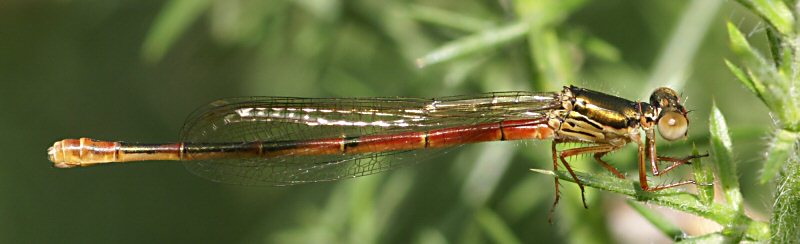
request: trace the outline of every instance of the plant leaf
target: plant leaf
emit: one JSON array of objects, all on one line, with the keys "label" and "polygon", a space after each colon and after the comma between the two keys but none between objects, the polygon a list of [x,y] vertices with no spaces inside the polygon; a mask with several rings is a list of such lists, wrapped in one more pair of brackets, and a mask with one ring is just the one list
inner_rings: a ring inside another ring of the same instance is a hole
[{"label": "plant leaf", "polygon": [[767,183],[773,179],[780,171],[782,167],[788,160],[795,149],[800,138],[800,133],[797,133],[779,129],[775,134],[766,155],[767,156],[765,164],[758,182],[763,184]]},{"label": "plant leaf", "polygon": [[730,60],[725,59],[724,61],[729,70],[733,73],[742,84],[752,92],[760,97],[760,92],[755,86],[754,81],[737,66],[729,61]]},{"label": "plant leaf", "polygon": [[410,4],[409,11],[412,17],[422,22],[434,24],[440,26],[470,33],[480,31],[495,26],[492,22],[483,19],[465,15],[452,11],[419,4]]},{"label": "plant leaf", "polygon": [[[750,70],[763,71],[761,72],[756,72],[755,75],[760,75],[755,79],[751,78],[750,81],[753,85],[744,84],[747,86],[752,86],[757,93],[759,95],[765,92],[764,89],[765,85],[760,82],[769,74],[760,74],[763,73],[771,73],[773,67],[766,62],[758,51],[754,50],[741,32],[732,23],[728,22],[728,28],[729,38],[731,42],[731,48]],[[777,74],[773,74],[769,76],[777,76]],[[740,75],[734,74],[738,77]]]},{"label": "plant leaf", "polygon": [[750,9],[754,13],[758,15],[781,33],[788,36],[793,34],[794,18],[790,9],[782,1],[768,0],[736,0],[746,8]]},{"label": "plant leaf", "polygon": [[592,55],[605,61],[612,62],[617,62],[621,59],[621,55],[619,49],[613,45],[606,41],[597,37],[591,36],[586,38],[583,44],[584,48],[586,52]]},{"label": "plant leaf", "polygon": [[[583,185],[628,196],[632,199],[656,205],[668,207],[681,211],[693,214],[716,222],[724,225],[732,223],[738,219],[743,218],[742,225],[746,238],[753,240],[768,240],[770,237],[770,231],[767,223],[753,220],[742,213],[728,206],[715,203],[708,205],[703,204],[696,196],[684,191],[674,188],[662,190],[654,192],[646,192],[642,191],[638,182],[631,180],[617,178],[612,176],[587,174],[583,172],[575,171],[575,173]],[[570,174],[562,170],[555,171],[538,169],[529,169],[533,172],[552,176],[571,182],[575,182]]]},{"label": "plant leaf", "polygon": [[732,144],[725,120],[722,114],[714,103],[712,107],[711,115],[709,121],[710,141],[713,159],[716,163],[718,176],[724,193],[729,204],[737,211],[743,211],[742,206],[742,197],[739,186],[738,177],[732,151]]},{"label": "plant leaf", "polygon": [[562,82],[567,82],[573,80],[573,65],[570,59],[569,55],[565,55],[564,48],[565,43],[561,41],[554,28],[545,27],[534,27],[528,34],[529,47],[534,60],[535,66],[540,75],[538,83],[545,87],[538,87],[537,90],[553,90],[561,86]]},{"label": "plant leaf", "polygon": [[[713,172],[710,165],[702,162],[702,158],[695,158],[692,163],[694,170],[694,177],[697,184],[697,193],[700,201],[707,205],[713,203],[714,199],[714,188],[713,184],[714,180]],[[699,154],[696,146],[693,143],[693,155],[697,155]]]},{"label": "plant leaf", "polygon": [[142,47],[142,56],[148,62],[156,62],[160,60],[171,46],[175,43],[179,36],[207,9],[211,2],[210,0],[173,0],[166,3],[156,19],[152,27],[149,31]]},{"label": "plant leaf", "polygon": [[747,72],[757,93],[768,107],[777,114],[780,119],[792,118],[792,114],[796,109],[791,106],[792,96],[786,92],[793,92],[790,88],[790,82],[783,75],[779,73],[775,64],[770,62],[751,46],[744,36],[732,23],[728,22],[728,26],[729,38],[731,42],[731,48],[737,56],[741,59],[744,66],[747,67]]},{"label": "plant leaf", "polygon": [[750,0],[754,11],[763,18],[782,34],[786,36],[792,36],[794,32],[794,18],[791,11],[782,1],[766,0]]},{"label": "plant leaf", "polygon": [[427,66],[448,61],[470,54],[490,49],[514,40],[524,37],[530,27],[527,22],[521,21],[504,26],[490,29],[452,41],[426,54],[416,60],[417,66],[421,68]]}]

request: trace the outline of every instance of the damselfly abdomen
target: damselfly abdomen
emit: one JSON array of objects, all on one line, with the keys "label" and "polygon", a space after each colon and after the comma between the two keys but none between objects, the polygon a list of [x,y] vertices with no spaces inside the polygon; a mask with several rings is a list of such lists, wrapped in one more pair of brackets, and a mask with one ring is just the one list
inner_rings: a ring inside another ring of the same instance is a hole
[{"label": "damselfly abdomen", "polygon": [[[560,161],[579,185],[583,195],[583,187],[565,158],[581,154],[592,154],[598,163],[618,177],[625,178],[618,170],[602,160],[602,156],[633,141],[638,147],[639,180],[642,190],[653,191],[694,182],[688,181],[651,187],[647,181],[647,163],[653,175],[661,175],[689,160],[656,156],[655,129],[667,140],[685,138],[688,127],[687,111],[681,104],[678,94],[670,88],[658,88],[652,93],[649,103],[632,101],[591,90],[570,86],[559,92],[544,93],[522,92],[501,92],[436,99],[402,98],[325,98],[253,97],[226,99],[213,102],[190,115],[183,128],[180,142],[163,144],[147,144],[100,141],[86,138],[57,141],[48,151],[50,160],[58,167],[65,168],[119,162],[154,160],[184,160],[188,169],[197,175],[219,182],[256,185],[289,185],[351,178],[381,172],[417,161],[421,156],[438,149],[479,142],[534,139],[553,139],[552,150],[553,167],[557,169]],[[587,146],[557,151],[556,144],[578,141]],[[659,160],[673,163],[663,170],[659,168]],[[556,203],[558,199],[558,178],[556,178]],[[641,141],[641,132],[645,132],[645,141]]]}]

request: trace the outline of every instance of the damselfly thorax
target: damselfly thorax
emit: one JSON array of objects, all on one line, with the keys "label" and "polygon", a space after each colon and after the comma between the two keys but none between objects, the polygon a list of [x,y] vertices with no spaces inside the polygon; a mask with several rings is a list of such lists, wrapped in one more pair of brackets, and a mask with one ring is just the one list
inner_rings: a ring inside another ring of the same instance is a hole
[{"label": "damselfly thorax", "polygon": [[[655,128],[667,141],[685,138],[688,126],[687,112],[680,102],[678,94],[670,88],[655,89],[648,102],[636,102],[591,90],[570,86],[559,92],[499,92],[468,96],[458,96],[435,99],[405,98],[318,98],[254,97],[223,99],[212,103],[191,114],[184,125],[179,143],[145,144],[94,140],[86,138],[60,140],[49,149],[49,158],[57,167],[66,168],[120,162],[155,160],[182,160],[191,172],[214,181],[250,185],[289,185],[351,178],[381,172],[418,161],[424,155],[465,144],[493,141],[552,139],[553,168],[558,170],[560,161],[583,191],[584,187],[565,158],[575,155],[592,153],[596,161],[615,175],[624,178],[618,170],[602,160],[602,156],[633,142],[638,146],[639,179],[642,190],[651,191],[692,183],[688,181],[652,187],[647,183],[647,163],[653,175],[662,175],[692,158],[657,157],[655,143]],[[584,147],[557,150],[556,144],[581,141]],[[658,161],[667,161],[673,163],[661,171]],[[556,177],[556,203],[558,199],[558,181]],[[640,139],[643,132],[646,140]]]}]

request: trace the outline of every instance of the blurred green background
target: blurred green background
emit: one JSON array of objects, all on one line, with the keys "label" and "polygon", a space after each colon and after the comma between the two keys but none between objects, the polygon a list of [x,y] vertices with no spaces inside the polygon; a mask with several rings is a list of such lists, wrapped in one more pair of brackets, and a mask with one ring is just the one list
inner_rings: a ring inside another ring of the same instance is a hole
[{"label": "blurred green background", "polygon": [[[730,1],[622,1],[484,1],[298,0],[294,1],[198,0],[164,1],[3,1],[0,5],[0,119],[2,159],[0,171],[0,243],[57,242],[61,243],[222,242],[402,243],[563,242],[598,243],[668,240],[630,211],[618,195],[588,190],[589,210],[583,210],[575,184],[562,183],[564,191],[552,225],[546,221],[553,198],[552,178],[528,172],[529,168],[550,168],[549,142],[493,143],[463,147],[422,164],[387,173],[339,182],[283,187],[253,187],[218,184],[190,175],[179,162],[155,162],[64,170],[51,167],[45,150],[57,140],[82,137],[143,142],[176,141],[184,118],[194,109],[217,98],[258,95],[318,97],[406,96],[431,97],[505,90],[557,91],[561,85],[573,84],[633,99],[646,99],[653,87],[669,85],[683,92],[691,112],[690,140],[661,144],[661,152],[672,155],[689,154],[692,142],[704,151],[708,140],[707,121],[711,100],[715,100],[731,126],[747,206],[756,217],[768,212],[770,192],[753,181],[762,160],[763,138],[773,125],[763,106],[738,83],[724,66],[723,59],[729,55],[724,23],[727,18],[752,33],[764,32],[760,24]],[[634,150],[629,148],[608,158],[614,165],[635,176]],[[577,164],[578,170],[608,174],[591,162]],[[703,233],[702,226],[681,225],[689,233]],[[676,181],[690,176],[675,175],[665,181]],[[694,222],[678,215],[675,222]],[[417,62],[430,64],[419,69]]]}]

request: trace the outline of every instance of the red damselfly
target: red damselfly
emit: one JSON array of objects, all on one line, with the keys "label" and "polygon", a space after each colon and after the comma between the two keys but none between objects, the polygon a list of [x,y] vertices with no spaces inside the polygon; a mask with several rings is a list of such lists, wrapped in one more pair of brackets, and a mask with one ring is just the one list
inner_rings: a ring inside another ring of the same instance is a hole
[{"label": "red damselfly", "polygon": [[[693,183],[691,180],[656,186],[648,185],[647,168],[648,163],[653,175],[661,175],[689,161],[692,157],[678,158],[656,156],[655,129],[664,139],[672,141],[686,137],[689,122],[678,94],[670,88],[658,88],[652,93],[649,102],[636,102],[591,90],[570,86],[559,92],[499,92],[468,96],[457,96],[434,99],[406,98],[324,98],[250,97],[219,100],[197,110],[186,120],[179,143],[147,144],[101,141],[86,138],[57,141],[49,150],[49,158],[57,167],[66,168],[120,162],[155,160],[183,160],[191,172],[214,181],[250,185],[285,185],[336,180],[374,174],[418,161],[421,155],[444,148],[479,142],[542,139],[552,139],[552,165],[557,170],[560,162],[577,182],[583,195],[584,188],[565,158],[576,155],[592,154],[598,163],[619,178],[625,178],[618,170],[604,161],[603,156],[633,141],[638,148],[639,181],[643,191],[652,191]],[[579,142],[583,147],[557,150],[556,144]],[[659,161],[672,162],[668,167],[660,170]],[[556,184],[556,204],[559,197],[558,178]]]}]

